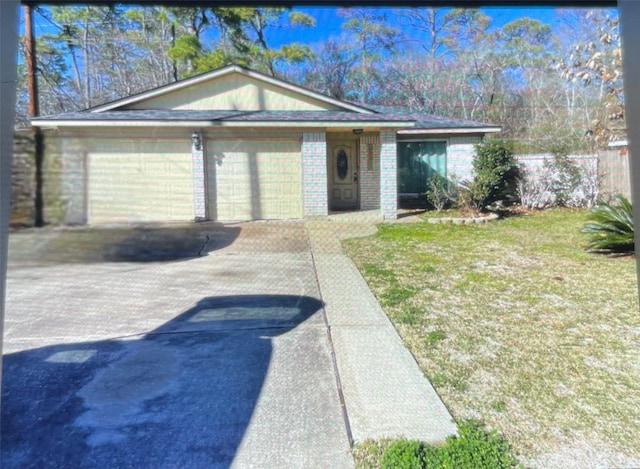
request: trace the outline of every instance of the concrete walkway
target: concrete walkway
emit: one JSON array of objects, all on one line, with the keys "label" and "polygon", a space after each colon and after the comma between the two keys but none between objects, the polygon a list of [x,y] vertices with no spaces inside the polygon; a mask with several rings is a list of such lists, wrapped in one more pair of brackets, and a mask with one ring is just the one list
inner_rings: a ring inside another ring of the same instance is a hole
[{"label": "concrete walkway", "polygon": [[123,230],[34,230],[10,235],[7,311],[5,325],[2,413],[2,467],[29,468],[265,468],[354,468],[348,443],[373,438],[404,436],[435,442],[456,431],[450,416],[398,336],[355,266],[341,251],[340,239],[376,233],[375,223],[340,218],[321,221],[278,223],[206,224]]},{"label": "concrete walkway", "polygon": [[456,427],[450,414],[429,382],[421,372],[414,358],[404,346],[399,336],[353,263],[342,251],[340,239],[370,235],[377,231],[371,223],[349,221],[345,223],[321,221],[307,222],[312,254],[333,343],[352,438],[356,442],[372,439],[402,437],[421,440],[432,443],[441,442],[449,435],[456,433]]}]

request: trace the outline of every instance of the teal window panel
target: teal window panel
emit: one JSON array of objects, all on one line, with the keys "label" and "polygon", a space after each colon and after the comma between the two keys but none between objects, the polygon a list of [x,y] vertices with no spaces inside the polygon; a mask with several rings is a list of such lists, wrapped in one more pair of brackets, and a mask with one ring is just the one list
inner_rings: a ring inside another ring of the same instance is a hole
[{"label": "teal window panel", "polygon": [[436,174],[446,178],[447,176],[447,146],[446,141],[422,141],[418,142],[398,142],[398,189],[399,193],[411,194],[414,193],[421,194],[426,192],[429,179]]}]

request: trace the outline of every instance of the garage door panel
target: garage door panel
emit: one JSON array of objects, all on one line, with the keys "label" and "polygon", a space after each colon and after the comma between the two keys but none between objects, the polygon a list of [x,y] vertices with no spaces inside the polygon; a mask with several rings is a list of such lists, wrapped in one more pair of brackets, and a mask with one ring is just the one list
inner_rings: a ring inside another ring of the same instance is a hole
[{"label": "garage door panel", "polygon": [[88,214],[90,223],[103,223],[149,221],[167,221],[188,220],[193,218],[193,188],[191,156],[189,142],[125,141],[116,142],[95,142],[88,153]]},{"label": "garage door panel", "polygon": [[300,142],[296,140],[264,141],[253,141],[209,140],[207,144],[209,205],[221,220],[278,219],[302,218],[301,158]]}]

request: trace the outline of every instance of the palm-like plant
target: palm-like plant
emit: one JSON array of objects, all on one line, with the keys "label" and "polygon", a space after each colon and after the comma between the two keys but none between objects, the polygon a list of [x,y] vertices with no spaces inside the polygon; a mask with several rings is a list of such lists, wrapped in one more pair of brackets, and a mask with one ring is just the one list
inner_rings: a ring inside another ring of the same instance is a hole
[{"label": "palm-like plant", "polygon": [[634,230],[632,205],[623,195],[619,195],[610,203],[602,203],[593,209],[589,215],[587,224],[583,227],[583,232],[592,235],[587,245],[586,249],[593,252],[616,253],[634,253]]}]

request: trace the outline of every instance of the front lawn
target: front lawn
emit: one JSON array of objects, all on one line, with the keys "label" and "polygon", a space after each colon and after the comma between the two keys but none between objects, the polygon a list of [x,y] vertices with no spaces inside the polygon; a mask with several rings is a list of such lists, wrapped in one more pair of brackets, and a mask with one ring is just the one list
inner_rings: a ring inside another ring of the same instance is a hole
[{"label": "front lawn", "polygon": [[345,247],[454,417],[480,419],[506,437],[525,466],[548,467],[640,466],[640,328],[635,261],[633,257],[606,257],[585,252],[586,237],[580,233],[587,211],[551,210],[480,225],[434,225],[426,223],[383,225],[375,236],[345,241]]}]

